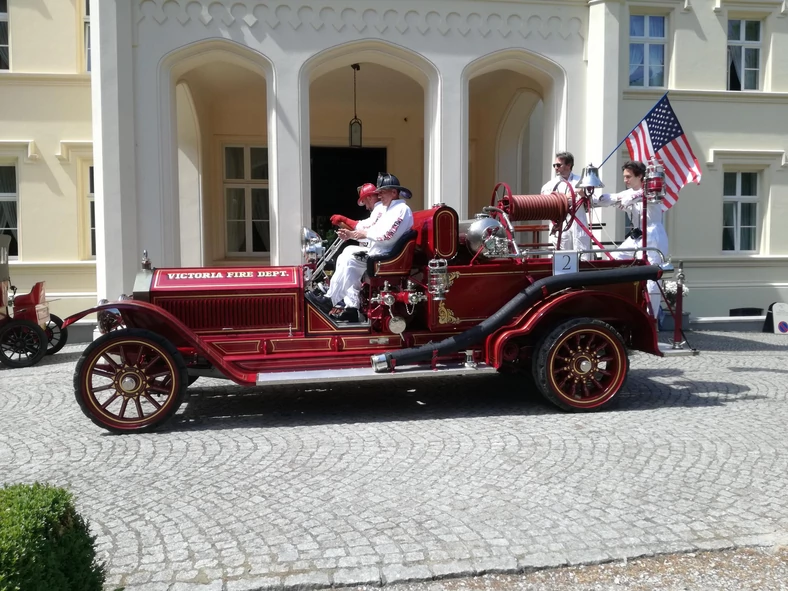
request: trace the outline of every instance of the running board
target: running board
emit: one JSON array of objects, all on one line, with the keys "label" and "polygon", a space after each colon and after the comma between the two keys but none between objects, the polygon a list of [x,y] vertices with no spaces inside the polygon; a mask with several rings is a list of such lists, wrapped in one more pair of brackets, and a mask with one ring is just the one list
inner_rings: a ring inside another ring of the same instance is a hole
[{"label": "running board", "polygon": [[372,368],[326,369],[303,371],[257,373],[257,385],[284,385],[335,382],[362,381],[401,378],[445,377],[447,376],[493,374],[498,373],[495,368],[484,363],[478,363],[473,366],[467,366],[461,362],[456,363],[439,363],[433,371],[429,365],[417,365],[397,367],[394,372],[377,373]]},{"label": "running board", "polygon": [[696,349],[690,348],[686,342],[681,343],[679,348],[674,348],[673,344],[660,342],[659,344],[659,349],[664,357],[696,356],[700,354],[700,351]]}]

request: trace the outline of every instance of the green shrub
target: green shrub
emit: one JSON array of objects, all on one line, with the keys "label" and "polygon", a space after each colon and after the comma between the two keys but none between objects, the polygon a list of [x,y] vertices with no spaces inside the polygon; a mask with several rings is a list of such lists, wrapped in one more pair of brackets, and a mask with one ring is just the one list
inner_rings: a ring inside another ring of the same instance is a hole
[{"label": "green shrub", "polygon": [[95,537],[90,535],[86,521],[75,511],[72,495],[64,489],[37,483],[33,485],[11,485],[0,489],[0,591],[101,591],[105,578],[105,567],[97,561],[94,545]]}]

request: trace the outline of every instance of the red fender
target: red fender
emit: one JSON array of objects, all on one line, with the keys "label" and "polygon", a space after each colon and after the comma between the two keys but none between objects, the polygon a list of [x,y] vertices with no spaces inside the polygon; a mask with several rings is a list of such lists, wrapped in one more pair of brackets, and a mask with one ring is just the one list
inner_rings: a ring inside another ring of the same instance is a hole
[{"label": "red fender", "polygon": [[499,369],[503,362],[503,348],[509,340],[530,335],[534,337],[534,345],[555,323],[551,318],[569,319],[575,317],[590,317],[605,321],[617,328],[624,338],[628,347],[662,357],[659,347],[655,320],[647,311],[621,296],[613,293],[591,290],[562,292],[544,300],[520,314],[510,323],[488,336],[485,345],[487,362]]},{"label": "red fender", "polygon": [[79,312],[65,319],[63,323],[63,329],[87,315],[102,311],[119,310],[127,327],[146,329],[158,334],[167,339],[177,347],[189,347],[193,348],[224,374],[238,384],[245,385],[255,384],[257,377],[256,373],[249,373],[241,371],[218,356],[208,347],[204,343],[201,338],[173,315],[160,307],[146,302],[131,300],[112,302]]}]

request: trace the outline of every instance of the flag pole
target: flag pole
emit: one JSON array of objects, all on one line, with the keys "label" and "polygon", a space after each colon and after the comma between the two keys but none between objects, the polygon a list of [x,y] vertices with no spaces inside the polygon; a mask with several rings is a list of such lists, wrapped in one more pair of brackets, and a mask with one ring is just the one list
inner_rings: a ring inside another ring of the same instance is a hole
[{"label": "flag pole", "polygon": [[645,119],[649,116],[664,98],[668,96],[669,89],[657,102],[649,111],[627,135],[624,138],[605,159],[599,166],[600,169],[614,153],[615,154],[622,144],[623,146],[627,139],[643,121]]}]

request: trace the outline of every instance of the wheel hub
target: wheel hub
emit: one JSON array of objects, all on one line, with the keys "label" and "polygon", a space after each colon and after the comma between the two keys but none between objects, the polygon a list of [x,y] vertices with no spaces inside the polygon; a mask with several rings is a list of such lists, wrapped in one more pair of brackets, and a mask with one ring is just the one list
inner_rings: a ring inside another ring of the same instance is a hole
[{"label": "wheel hub", "polygon": [[594,368],[594,364],[590,358],[582,357],[575,361],[577,362],[574,365],[575,369],[575,373],[582,376],[585,376],[591,372]]},{"label": "wheel hub", "polygon": [[133,392],[138,389],[140,382],[137,376],[129,374],[125,374],[120,380],[119,384],[122,391],[127,394]]}]

